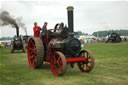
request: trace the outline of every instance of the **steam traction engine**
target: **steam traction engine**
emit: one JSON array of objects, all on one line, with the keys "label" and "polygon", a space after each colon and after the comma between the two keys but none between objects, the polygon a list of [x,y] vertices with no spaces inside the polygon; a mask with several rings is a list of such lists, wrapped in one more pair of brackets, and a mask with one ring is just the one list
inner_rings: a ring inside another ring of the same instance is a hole
[{"label": "steam traction engine", "polygon": [[76,38],[74,37],[73,24],[73,7],[71,6],[67,8],[68,12],[68,27],[64,26],[63,23],[59,24],[56,24],[54,29],[52,30],[43,31],[40,33],[40,37],[38,37],[30,38],[29,42],[28,43],[27,56],[28,54],[28,60],[30,67],[35,68],[40,68],[42,66],[43,62],[50,62],[50,67],[53,74],[57,76],[63,75],[66,71],[66,68],[68,64],[71,65],[72,68],[76,62],[77,64],[79,69],[83,72],[89,72],[93,69],[94,65],[94,57],[91,53],[90,51],[86,50],[81,50],[81,45],[80,41]]},{"label": "steam traction engine", "polygon": [[109,35],[107,40],[106,43],[108,42],[115,43],[120,43],[122,40],[119,34],[117,33],[111,33],[111,35]]},{"label": "steam traction engine", "polygon": [[11,41],[11,53],[14,53],[14,50],[22,50],[22,52],[25,52],[25,42],[22,38],[22,36],[19,36],[19,27],[17,27],[16,30],[17,36],[14,37],[13,41]]}]

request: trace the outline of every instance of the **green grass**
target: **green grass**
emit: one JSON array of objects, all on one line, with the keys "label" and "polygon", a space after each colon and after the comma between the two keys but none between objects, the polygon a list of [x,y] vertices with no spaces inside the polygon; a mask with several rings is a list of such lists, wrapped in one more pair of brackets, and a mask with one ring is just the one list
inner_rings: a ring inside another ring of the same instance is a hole
[{"label": "green grass", "polygon": [[114,43],[116,44],[110,43],[107,44],[103,43],[93,43],[91,44],[85,44],[84,48],[90,50],[93,54],[95,57],[95,65],[93,70],[89,73],[84,73],[80,72],[76,64],[75,68],[67,67],[67,70],[64,76],[57,77],[52,74],[49,65],[46,65],[40,69],[31,69],[28,64],[27,57],[26,53],[17,52],[13,54],[10,53],[10,49],[6,48],[0,48],[0,85],[2,84],[3,85],[128,85],[128,43]]}]

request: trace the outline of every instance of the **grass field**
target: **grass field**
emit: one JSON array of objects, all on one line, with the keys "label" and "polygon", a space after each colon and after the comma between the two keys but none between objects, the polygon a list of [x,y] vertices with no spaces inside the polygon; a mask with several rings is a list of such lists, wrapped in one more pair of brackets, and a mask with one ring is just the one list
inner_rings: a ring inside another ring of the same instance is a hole
[{"label": "grass field", "polygon": [[13,54],[10,53],[10,49],[6,48],[0,48],[0,85],[128,85],[128,43],[115,43],[117,44],[110,43],[106,44],[102,43],[94,43],[90,44],[85,44],[84,48],[90,50],[93,54],[95,57],[95,65],[93,70],[89,73],[83,73],[78,69],[77,64],[72,70],[72,68],[68,66],[67,70],[64,76],[57,77],[52,74],[49,65],[46,65],[40,69],[31,69],[28,64],[27,57],[26,53],[17,52]]}]

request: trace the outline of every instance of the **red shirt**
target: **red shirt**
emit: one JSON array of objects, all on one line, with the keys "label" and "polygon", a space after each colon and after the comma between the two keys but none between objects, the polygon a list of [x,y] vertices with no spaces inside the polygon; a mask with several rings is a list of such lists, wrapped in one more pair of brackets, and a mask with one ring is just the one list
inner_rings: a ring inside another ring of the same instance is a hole
[{"label": "red shirt", "polygon": [[39,37],[40,32],[41,28],[42,27],[36,26],[34,26],[33,29],[34,33],[34,37]]}]

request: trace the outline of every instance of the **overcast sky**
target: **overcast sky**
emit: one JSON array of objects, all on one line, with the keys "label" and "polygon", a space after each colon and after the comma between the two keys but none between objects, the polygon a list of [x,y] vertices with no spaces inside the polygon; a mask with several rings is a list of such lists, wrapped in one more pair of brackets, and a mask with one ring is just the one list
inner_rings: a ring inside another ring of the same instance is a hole
[{"label": "overcast sky", "polygon": [[[35,21],[39,23],[37,24],[42,27],[43,24],[46,20],[48,23],[48,29],[54,28],[54,27],[56,23],[65,22],[63,23],[67,24],[67,9],[66,11],[67,6],[73,6],[74,8],[74,30],[77,31],[81,31],[86,33],[90,33],[90,34],[96,31],[104,30],[121,29],[128,29],[128,1],[124,0],[124,1],[119,0],[117,1],[105,1],[107,0],[99,1],[95,0],[97,1],[75,0],[45,0],[41,1],[39,0],[33,1],[35,0],[26,1],[16,0],[12,1],[3,0],[0,4],[0,12],[5,10],[9,12],[14,18],[21,17],[23,17],[23,21],[26,25],[28,34],[31,35],[33,35],[33,24]],[[0,33],[1,33],[0,37],[7,36],[11,36],[11,37],[15,35],[15,29],[10,26],[3,26],[5,27],[0,27]],[[24,35],[25,33],[21,28],[20,30],[20,34]]]}]

